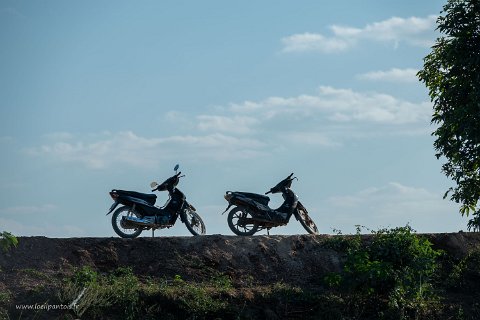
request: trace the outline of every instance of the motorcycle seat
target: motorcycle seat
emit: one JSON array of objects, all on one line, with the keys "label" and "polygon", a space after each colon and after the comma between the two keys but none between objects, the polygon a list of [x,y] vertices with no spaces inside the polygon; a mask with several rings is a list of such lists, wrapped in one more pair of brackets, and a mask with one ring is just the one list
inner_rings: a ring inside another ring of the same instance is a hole
[{"label": "motorcycle seat", "polygon": [[133,191],[119,190],[112,190],[114,191],[121,195],[129,196],[135,198],[142,199],[151,204],[154,204],[157,198],[158,197],[154,194],[149,194],[141,193]]},{"label": "motorcycle seat", "polygon": [[268,206],[268,203],[270,199],[269,197],[264,195],[246,192],[234,192],[237,194],[253,200],[265,205]]}]

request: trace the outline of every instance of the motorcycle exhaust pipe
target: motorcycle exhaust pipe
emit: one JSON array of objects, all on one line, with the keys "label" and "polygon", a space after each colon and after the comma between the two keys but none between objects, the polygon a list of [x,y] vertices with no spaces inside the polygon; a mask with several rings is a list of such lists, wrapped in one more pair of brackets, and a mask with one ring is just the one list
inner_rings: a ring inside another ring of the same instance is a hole
[{"label": "motorcycle exhaust pipe", "polygon": [[138,227],[154,227],[155,225],[155,218],[153,217],[140,218],[134,217],[123,217],[122,221],[124,222],[126,228],[131,227],[131,228]]}]

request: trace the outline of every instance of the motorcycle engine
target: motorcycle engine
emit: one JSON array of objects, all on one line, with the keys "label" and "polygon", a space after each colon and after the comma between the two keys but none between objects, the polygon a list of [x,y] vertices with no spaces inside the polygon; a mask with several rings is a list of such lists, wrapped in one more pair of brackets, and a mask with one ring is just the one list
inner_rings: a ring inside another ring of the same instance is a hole
[{"label": "motorcycle engine", "polygon": [[165,215],[159,216],[157,215],[155,218],[155,223],[158,224],[168,224],[170,219],[170,217],[168,216],[163,216]]}]

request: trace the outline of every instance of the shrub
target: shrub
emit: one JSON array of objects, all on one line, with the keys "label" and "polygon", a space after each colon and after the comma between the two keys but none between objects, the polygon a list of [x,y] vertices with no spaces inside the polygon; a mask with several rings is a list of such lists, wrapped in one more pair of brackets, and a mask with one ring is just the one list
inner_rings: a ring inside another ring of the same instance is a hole
[{"label": "shrub", "polygon": [[402,318],[404,313],[409,311],[418,312],[422,310],[430,297],[433,299],[431,280],[437,267],[437,258],[440,253],[432,248],[429,241],[413,233],[412,227],[408,226],[391,229],[382,229],[373,233],[373,238],[369,243],[361,241],[359,230],[346,251],[346,259],[343,271],[339,274],[329,274],[325,279],[326,283],[333,287],[340,287],[343,292],[356,295],[357,304],[361,304],[367,309],[373,307],[372,300],[385,301],[387,311],[399,314]]},{"label": "shrub", "polygon": [[98,276],[97,272],[92,269],[92,268],[88,266],[85,266],[80,269],[75,271],[71,279],[70,280],[76,285],[82,287],[87,286],[92,283],[96,283]]}]

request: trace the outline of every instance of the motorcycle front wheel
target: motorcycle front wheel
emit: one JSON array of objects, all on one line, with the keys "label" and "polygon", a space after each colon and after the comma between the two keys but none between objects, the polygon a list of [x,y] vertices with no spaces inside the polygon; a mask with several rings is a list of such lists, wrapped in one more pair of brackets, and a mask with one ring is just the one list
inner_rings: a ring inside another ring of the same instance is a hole
[{"label": "motorcycle front wheel", "polygon": [[200,235],[204,235],[206,232],[206,228],[204,223],[200,216],[194,211],[189,209],[188,209],[184,211],[185,215],[185,217],[184,222],[187,228],[193,236]]},{"label": "motorcycle front wheel", "polygon": [[229,212],[227,220],[229,227],[235,235],[244,236],[249,236],[255,234],[258,230],[258,225],[253,219],[253,217],[249,211],[244,208],[240,207],[235,207]]},{"label": "motorcycle front wheel", "polygon": [[298,208],[297,213],[297,217],[300,223],[308,233],[313,234],[318,234],[318,229],[316,225],[312,219],[309,216],[305,208]]},{"label": "motorcycle front wheel", "polygon": [[115,211],[112,216],[112,226],[114,230],[120,237],[125,238],[135,238],[139,236],[142,232],[142,228],[132,228],[127,226],[123,221],[124,217],[134,216],[139,217],[139,216],[131,207],[123,206]]}]

